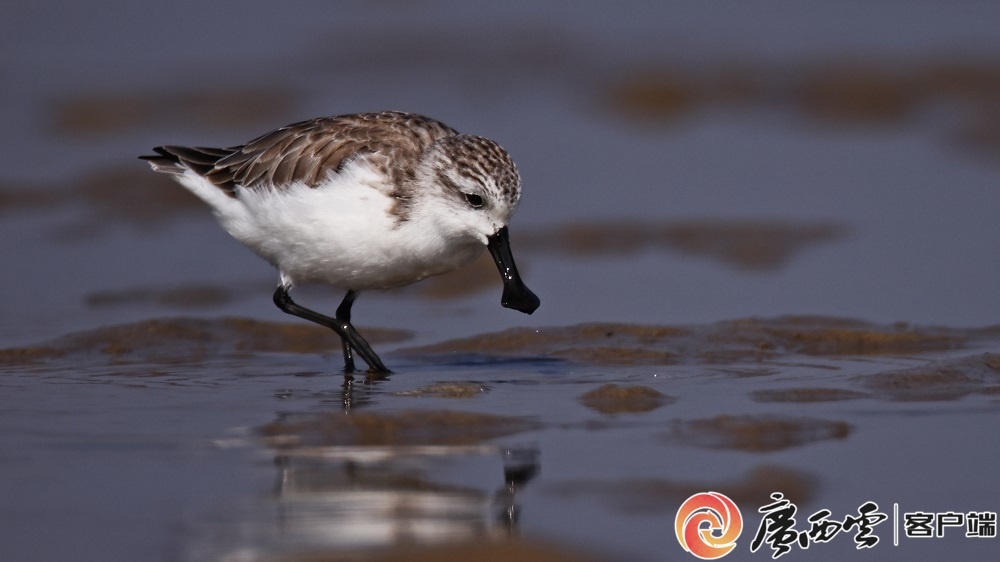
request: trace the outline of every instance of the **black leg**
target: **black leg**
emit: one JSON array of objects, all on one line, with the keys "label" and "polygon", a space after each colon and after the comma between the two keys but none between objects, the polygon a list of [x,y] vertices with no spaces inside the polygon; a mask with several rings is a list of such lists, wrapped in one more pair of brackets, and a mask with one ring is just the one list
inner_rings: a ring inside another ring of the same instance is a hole
[{"label": "black leg", "polygon": [[[345,370],[349,372],[353,370],[353,357],[348,364],[346,360],[349,356],[349,350],[356,351],[361,358],[368,364],[370,372],[385,373],[390,373],[370,346],[349,322],[331,318],[301,306],[294,302],[289,295],[287,287],[280,284],[272,297],[277,307],[284,312],[310,321],[332,329],[340,336],[345,347]],[[338,317],[346,304],[346,311],[348,318],[350,307],[356,295],[349,292],[345,300],[338,309]]]},{"label": "black leg", "polygon": [[[336,311],[336,318],[341,324],[351,326],[351,308],[357,296],[355,291],[349,290]],[[355,370],[352,349],[348,343],[347,339],[342,338],[343,352],[346,372],[351,372]]]}]

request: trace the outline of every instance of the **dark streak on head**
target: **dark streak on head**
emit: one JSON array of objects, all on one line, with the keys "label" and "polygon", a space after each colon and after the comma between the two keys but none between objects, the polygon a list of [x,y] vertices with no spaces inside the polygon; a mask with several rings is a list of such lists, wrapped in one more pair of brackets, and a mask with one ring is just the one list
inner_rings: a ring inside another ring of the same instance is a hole
[{"label": "dark streak on head", "polygon": [[437,181],[449,191],[453,193],[456,197],[461,196],[461,189],[450,177],[443,168],[437,168],[436,173]]},{"label": "dark streak on head", "polygon": [[[512,205],[516,204],[520,191],[520,181],[516,166],[506,151],[495,142],[483,137],[462,134],[446,138],[438,142],[442,145],[444,153],[457,173],[462,176],[485,186],[495,184],[499,191],[495,196],[505,199]],[[448,183],[444,182],[445,175],[439,171],[439,178],[445,186],[454,185],[449,178]]]}]

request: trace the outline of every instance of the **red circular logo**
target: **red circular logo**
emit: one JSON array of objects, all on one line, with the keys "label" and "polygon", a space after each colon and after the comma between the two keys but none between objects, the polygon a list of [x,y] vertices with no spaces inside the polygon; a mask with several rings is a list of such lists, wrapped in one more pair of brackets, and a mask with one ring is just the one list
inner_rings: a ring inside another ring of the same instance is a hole
[{"label": "red circular logo", "polygon": [[735,548],[737,539],[741,533],[743,524],[741,513],[733,501],[725,495],[715,492],[693,494],[682,504],[677,513],[675,521],[676,537],[684,549],[700,559],[713,560],[725,556]]}]

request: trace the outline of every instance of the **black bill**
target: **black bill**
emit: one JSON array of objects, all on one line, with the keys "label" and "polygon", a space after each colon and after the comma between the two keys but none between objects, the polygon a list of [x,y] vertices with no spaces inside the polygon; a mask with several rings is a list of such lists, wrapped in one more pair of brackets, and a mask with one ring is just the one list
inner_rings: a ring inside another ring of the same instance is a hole
[{"label": "black bill", "polygon": [[540,300],[532,291],[525,286],[519,275],[511,253],[508,235],[508,230],[506,225],[496,233],[488,238],[488,248],[495,262],[502,277],[504,285],[501,302],[502,306],[530,314],[534,312],[540,305]]}]

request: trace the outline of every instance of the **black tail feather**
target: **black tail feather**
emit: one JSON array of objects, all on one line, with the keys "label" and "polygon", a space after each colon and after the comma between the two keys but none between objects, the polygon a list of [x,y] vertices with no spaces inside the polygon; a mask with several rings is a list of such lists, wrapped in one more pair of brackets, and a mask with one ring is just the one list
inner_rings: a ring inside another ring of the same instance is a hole
[{"label": "black tail feather", "polygon": [[149,162],[155,171],[174,174],[183,174],[185,169],[189,169],[202,176],[214,169],[216,162],[232,153],[232,149],[201,147],[187,147],[167,145],[153,148],[157,155],[145,155],[138,157]]}]

